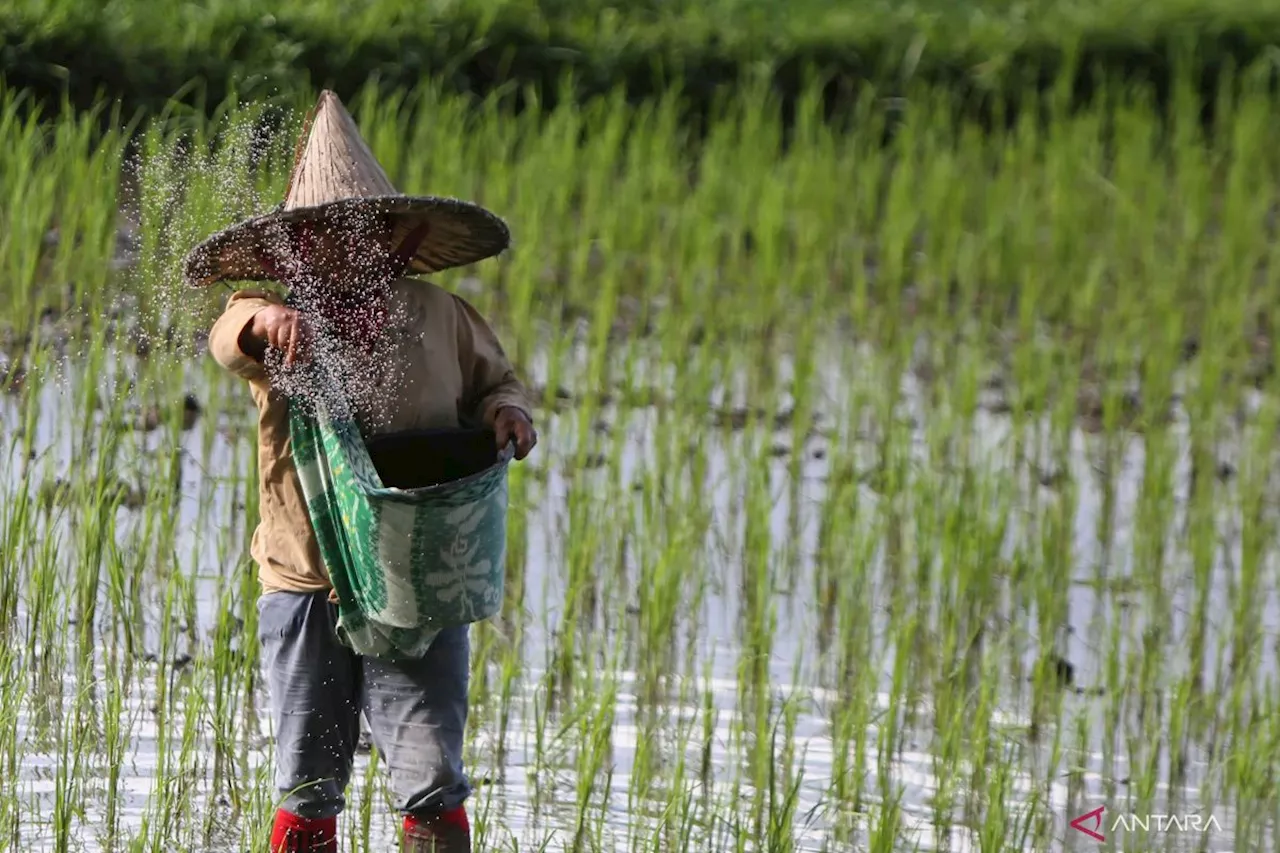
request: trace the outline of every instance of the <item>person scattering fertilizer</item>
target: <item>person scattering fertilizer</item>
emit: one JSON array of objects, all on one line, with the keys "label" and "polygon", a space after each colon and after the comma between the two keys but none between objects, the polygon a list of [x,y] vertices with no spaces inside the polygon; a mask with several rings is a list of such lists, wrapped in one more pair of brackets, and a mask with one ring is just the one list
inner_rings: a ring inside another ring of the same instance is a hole
[{"label": "person scattering fertilizer", "polygon": [[[527,457],[537,441],[527,394],[486,320],[469,303],[434,284],[408,277],[463,266],[498,255],[510,244],[506,224],[478,205],[450,199],[401,195],[395,190],[336,94],[324,91],[303,130],[284,202],[273,212],[247,220],[205,239],[185,258],[184,277],[194,287],[233,281],[277,281],[288,289],[287,299],[259,289],[234,292],[208,337],[212,356],[227,370],[246,381],[258,410],[260,521],[250,545],[261,583],[258,626],[274,728],[276,784],[282,795],[269,842],[272,853],[337,853],[337,828],[364,712],[403,819],[403,850],[415,853],[471,851],[466,801],[472,791],[462,761],[469,675],[469,625],[497,613],[502,598],[507,462]],[[398,458],[374,451],[380,438],[422,435],[426,444],[401,444]],[[437,471],[431,482],[399,483],[413,469]]]}]

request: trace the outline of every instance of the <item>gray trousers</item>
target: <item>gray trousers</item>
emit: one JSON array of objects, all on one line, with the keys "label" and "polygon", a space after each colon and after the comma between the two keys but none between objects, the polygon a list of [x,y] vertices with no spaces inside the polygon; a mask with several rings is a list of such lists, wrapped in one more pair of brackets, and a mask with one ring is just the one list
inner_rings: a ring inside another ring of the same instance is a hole
[{"label": "gray trousers", "polygon": [[343,810],[359,734],[359,714],[363,709],[375,744],[387,769],[397,808],[403,813],[425,815],[461,805],[472,791],[462,765],[469,673],[469,633],[466,626],[441,632],[423,659],[404,663],[361,657],[339,642],[335,631],[337,610],[324,593],[268,592],[258,599],[259,629],[275,738],[276,785],[284,797],[280,807],[307,819],[335,816]]}]

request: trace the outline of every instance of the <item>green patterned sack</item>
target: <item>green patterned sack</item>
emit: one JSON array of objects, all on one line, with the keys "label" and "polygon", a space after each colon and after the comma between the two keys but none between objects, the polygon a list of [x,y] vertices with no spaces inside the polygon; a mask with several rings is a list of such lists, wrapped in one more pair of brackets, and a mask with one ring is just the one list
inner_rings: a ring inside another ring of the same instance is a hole
[{"label": "green patterned sack", "polygon": [[395,659],[421,657],[440,629],[485,620],[499,611],[503,595],[508,464],[512,454],[510,445],[489,468],[464,478],[422,488],[404,489],[386,487],[375,468],[356,419],[327,407],[307,405],[291,398],[289,416],[293,456],[321,553],[338,597],[338,633],[341,640],[359,654]]}]

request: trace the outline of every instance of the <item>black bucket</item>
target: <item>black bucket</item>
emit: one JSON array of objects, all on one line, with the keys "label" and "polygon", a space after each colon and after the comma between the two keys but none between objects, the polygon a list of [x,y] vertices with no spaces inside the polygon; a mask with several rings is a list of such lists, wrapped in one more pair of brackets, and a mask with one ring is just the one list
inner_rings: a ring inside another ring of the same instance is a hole
[{"label": "black bucket", "polygon": [[488,469],[500,460],[494,431],[482,429],[457,428],[407,431],[377,436],[366,441],[370,457],[384,485],[391,488],[408,489],[424,488],[463,479]]}]

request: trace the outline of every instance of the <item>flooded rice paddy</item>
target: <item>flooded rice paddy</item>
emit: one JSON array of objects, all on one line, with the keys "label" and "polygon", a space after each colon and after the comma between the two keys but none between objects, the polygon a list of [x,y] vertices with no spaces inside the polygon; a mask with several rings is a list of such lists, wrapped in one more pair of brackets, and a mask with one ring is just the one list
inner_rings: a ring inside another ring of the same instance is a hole
[{"label": "flooded rice paddy", "polygon": [[[1280,416],[1269,347],[1276,314],[1274,96],[1256,91],[1221,109],[1218,135],[1203,137],[1178,118],[1164,137],[1144,97],[1122,93],[1082,114],[1001,132],[954,124],[928,108],[886,137],[874,104],[852,130],[799,121],[787,148],[769,102],[742,102],[694,146],[665,102],[638,109],[611,100],[530,117],[422,94],[419,112],[365,98],[356,117],[401,187],[479,199],[511,220],[518,242],[510,258],[442,279],[490,317],[536,397],[540,444],[512,471],[507,600],[501,617],[475,627],[468,768],[479,785],[472,809],[478,849],[509,851],[1273,850],[1277,809],[1277,439]],[[193,240],[279,195],[292,138],[252,145],[209,127],[158,130],[131,154],[125,140],[64,115],[45,133],[3,120],[0,189],[27,204],[3,212],[6,307],[0,307],[0,547],[0,851],[260,850],[275,803],[255,632],[257,580],[247,552],[257,508],[254,425],[248,393],[215,367],[200,343],[222,296],[177,291],[176,263]],[[373,750],[362,754],[340,832],[348,851],[394,850],[395,824]],[[116,203],[132,209],[123,249]]]},{"label": "flooded rice paddy", "polygon": [[[1144,446],[1136,435],[1116,460],[1112,542],[1103,545],[1095,437],[1077,429],[1065,477],[1081,484],[1070,512],[1071,563],[1060,567],[1066,600],[1053,630],[1051,686],[1028,686],[1043,651],[1035,618],[992,591],[981,629],[998,638],[965,678],[973,691],[948,710],[966,715],[982,704],[980,726],[955,722],[959,739],[988,739],[1009,838],[989,839],[966,819],[965,793],[942,815],[935,800],[971,767],[941,762],[933,700],[902,685],[902,654],[935,658],[946,614],[921,607],[923,641],[903,638],[894,609],[902,583],[946,601],[947,574],[905,581],[875,541],[885,534],[855,508],[885,501],[873,486],[863,483],[822,533],[838,430],[822,417],[797,445],[785,427],[718,427],[712,417],[678,426],[652,406],[602,409],[584,434],[568,404],[538,412],[543,439],[535,458],[513,473],[521,536],[513,542],[512,604],[502,619],[477,629],[469,766],[476,780],[480,849],[632,849],[947,850],[1089,848],[1066,821],[1101,804],[1111,813],[1213,816],[1214,831],[1157,833],[1162,850],[1237,850],[1235,804],[1213,795],[1221,763],[1211,739],[1176,740],[1141,716],[1169,717],[1158,689],[1144,710],[1108,668],[1142,662],[1158,629],[1162,667],[1186,668],[1197,596],[1192,576],[1173,568],[1163,585],[1168,620],[1156,628],[1133,566]],[[147,495],[138,506],[121,499],[99,531],[113,536],[124,577],[88,587],[83,568],[83,508],[49,495],[48,474],[76,477],[76,387],[95,381],[74,372],[29,398],[0,401],[5,435],[19,435],[30,416],[41,477],[23,476],[22,444],[7,457],[5,506],[28,506],[32,537],[10,565],[17,596],[10,622],[33,641],[5,652],[14,849],[121,849],[167,820],[164,833],[195,850],[231,849],[246,842],[271,797],[265,695],[251,668],[252,570],[243,556],[253,444],[246,394],[196,361],[182,384],[219,407],[193,420],[122,437],[115,476]],[[606,513],[640,539],[653,495],[645,478],[664,478],[675,468],[656,446],[672,431],[700,446],[703,494],[664,509],[707,512],[699,534],[655,559],[598,521],[589,562],[574,564],[575,513]],[[1228,678],[1233,582],[1229,555],[1210,568],[1203,678],[1211,691]],[[363,754],[344,832],[355,849],[390,849],[394,825]],[[975,470],[1011,478],[1009,416],[979,412],[973,428]],[[1032,541],[1017,512],[974,570],[1009,589],[1013,554]],[[899,423],[908,459],[928,464],[927,405],[908,376]],[[1254,587],[1262,635],[1280,636],[1275,584]],[[848,574],[819,565],[822,535],[842,537]],[[1259,645],[1250,676],[1260,685],[1275,677],[1274,641]],[[167,520],[145,510],[150,479],[173,491]],[[1172,470],[1174,524],[1186,508],[1186,455]],[[1017,505],[1064,500],[1038,480]],[[999,525],[999,499],[992,508],[975,501],[964,511]],[[874,459],[874,441],[853,434],[850,456]],[[146,545],[168,523],[167,560]],[[615,460],[578,462],[584,442]],[[768,553],[748,554],[752,535],[766,537]],[[844,613],[831,618],[831,585]],[[1224,539],[1239,521],[1223,513]],[[943,672],[973,663],[962,653]]]}]

